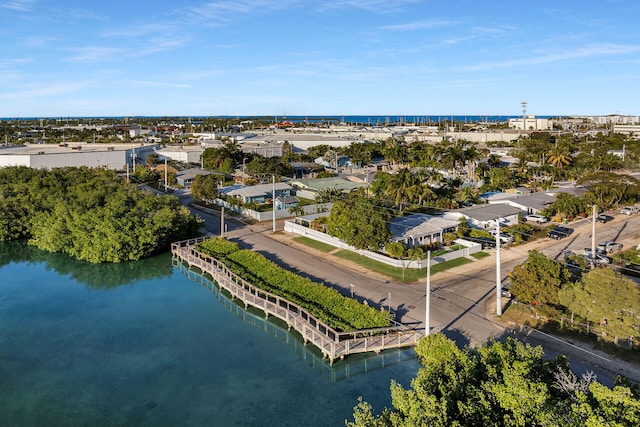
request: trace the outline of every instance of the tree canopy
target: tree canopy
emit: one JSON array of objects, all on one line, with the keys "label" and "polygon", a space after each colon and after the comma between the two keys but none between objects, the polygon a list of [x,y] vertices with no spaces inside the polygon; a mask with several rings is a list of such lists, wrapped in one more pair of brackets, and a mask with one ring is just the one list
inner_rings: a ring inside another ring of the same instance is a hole
[{"label": "tree canopy", "polygon": [[511,292],[519,301],[541,305],[547,304],[558,305],[558,293],[561,287],[570,280],[571,274],[564,265],[548,258],[540,252],[531,249],[526,260],[522,265],[517,266],[508,274],[512,284]]},{"label": "tree canopy", "polygon": [[635,282],[610,269],[598,268],[582,275],[581,281],[563,287],[559,293],[559,302],[569,310],[589,321],[600,324],[603,331],[616,336],[640,336],[640,289]]},{"label": "tree canopy", "polygon": [[105,262],[118,262],[141,259],[167,247],[172,241],[193,236],[199,230],[200,220],[195,217],[172,196],[158,196],[140,191],[137,187],[124,182],[112,171],[84,168],[64,168],[49,170],[35,170],[23,167],[0,168],[0,241],[27,238],[30,244],[47,251],[64,253],[78,259],[94,263]]},{"label": "tree canopy", "polygon": [[391,232],[386,227],[392,215],[385,209],[380,209],[380,204],[376,199],[363,197],[362,191],[355,191],[344,200],[335,200],[326,224],[328,234],[342,240],[358,249],[365,249],[378,250],[386,244],[391,236]]},{"label": "tree canopy", "polygon": [[457,347],[455,343],[440,333],[423,337],[415,349],[422,366],[407,390],[393,380],[391,386],[392,408],[386,408],[378,415],[374,415],[372,406],[361,399],[354,409],[354,422],[346,422],[349,427],[372,426],[518,426],[636,426],[640,421],[640,400],[629,387],[618,385],[611,389],[595,381],[592,375],[585,373],[580,380],[569,368],[566,358],[546,359],[541,347],[533,347],[510,337],[504,342],[492,340],[477,349]]}]

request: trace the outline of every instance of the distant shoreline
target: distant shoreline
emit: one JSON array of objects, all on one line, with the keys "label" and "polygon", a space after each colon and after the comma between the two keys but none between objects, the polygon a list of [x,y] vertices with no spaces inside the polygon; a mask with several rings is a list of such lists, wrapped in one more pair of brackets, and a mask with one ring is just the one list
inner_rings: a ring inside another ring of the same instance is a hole
[{"label": "distant shoreline", "polygon": [[[295,123],[304,122],[317,123],[322,122],[355,123],[376,125],[406,123],[436,123],[448,120],[467,122],[502,122],[507,121],[511,118],[521,118],[523,115],[295,115],[291,116],[283,115],[251,115],[231,116],[227,115],[217,116],[200,116],[81,116],[68,116],[18,117],[2,117],[0,121],[23,120],[97,120],[104,119],[111,120],[140,118],[141,119],[178,119],[182,120],[197,119],[235,119],[275,121],[289,121]],[[536,117],[549,119],[561,117],[565,118],[573,116],[542,115]]]}]

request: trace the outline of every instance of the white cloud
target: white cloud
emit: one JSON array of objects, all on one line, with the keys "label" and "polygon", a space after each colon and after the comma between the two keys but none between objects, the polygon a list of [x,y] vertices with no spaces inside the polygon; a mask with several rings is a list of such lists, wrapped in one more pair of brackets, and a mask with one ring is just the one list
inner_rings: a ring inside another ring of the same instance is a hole
[{"label": "white cloud", "polygon": [[103,34],[104,37],[120,37],[125,38],[140,37],[145,36],[151,34],[168,32],[173,30],[175,26],[165,23],[151,23],[149,24],[141,24],[133,26],[127,29],[115,30],[109,31]]},{"label": "white cloud", "polygon": [[15,92],[0,93],[0,99],[17,99],[38,98],[51,95],[59,95],[78,91],[90,86],[91,86],[91,82],[76,82],[72,83],[62,83],[54,84],[28,89],[22,90]]},{"label": "white cloud", "polygon": [[318,2],[315,8],[322,9],[344,9],[348,8],[365,10],[373,13],[384,14],[401,9],[405,4],[418,3],[422,0],[397,0],[393,1],[383,0],[334,0],[332,1]]},{"label": "white cloud", "polygon": [[206,3],[199,6],[191,7],[182,12],[191,20],[198,22],[205,22],[209,24],[222,24],[230,22],[234,15],[242,14],[246,14],[284,9],[288,7],[294,7],[298,2],[266,0],[235,0],[230,1],[219,1]]},{"label": "white cloud", "polygon": [[161,82],[156,81],[136,80],[129,80],[122,83],[139,87],[141,86],[146,87],[154,87],[175,88],[191,88],[192,86],[188,84],[181,83]]},{"label": "white cloud", "polygon": [[437,28],[454,25],[458,23],[457,21],[447,20],[426,20],[422,21],[411,22],[402,24],[389,25],[381,28],[385,30],[402,31],[410,31]]},{"label": "white cloud", "polygon": [[600,44],[574,49],[569,49],[565,52],[545,55],[533,56],[525,58],[502,61],[491,62],[459,67],[463,71],[478,71],[502,68],[507,68],[541,64],[568,61],[567,60],[587,58],[601,56],[612,56],[640,52],[640,46],[632,45]]},{"label": "white cloud", "polygon": [[124,56],[128,55],[128,50],[123,48],[118,48],[98,46],[90,46],[81,48],[73,49],[71,50],[77,53],[67,59],[70,61],[77,62],[97,62],[111,60],[120,59]]},{"label": "white cloud", "polygon": [[9,1],[0,1],[0,8],[2,8],[20,12],[28,12],[32,11],[34,7],[38,0],[11,0]]}]

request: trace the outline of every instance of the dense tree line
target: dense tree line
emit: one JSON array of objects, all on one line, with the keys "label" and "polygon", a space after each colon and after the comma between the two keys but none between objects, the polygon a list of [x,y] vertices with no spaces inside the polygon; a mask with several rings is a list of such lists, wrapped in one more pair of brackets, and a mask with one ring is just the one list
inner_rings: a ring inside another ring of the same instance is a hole
[{"label": "dense tree line", "polygon": [[387,226],[391,216],[387,209],[380,209],[381,201],[373,198],[364,197],[364,191],[354,191],[344,199],[335,201],[326,222],[327,233],[341,240],[358,249],[366,249],[377,251],[387,243],[392,235]]},{"label": "dense tree line", "polygon": [[636,426],[640,424],[640,400],[636,392],[627,385],[625,379],[619,379],[615,387],[609,388],[598,382],[590,372],[578,377],[570,370],[566,358],[546,359],[541,347],[532,347],[510,337],[505,342],[491,341],[476,349],[468,348],[461,349],[452,341],[440,334],[425,336],[417,345],[416,352],[422,365],[408,390],[393,380],[391,386],[392,408],[386,408],[376,416],[371,405],[361,400],[354,410],[354,421],[346,424],[351,427],[394,426],[497,426],[622,426]]},{"label": "dense tree line", "polygon": [[577,268],[573,275],[564,264],[549,258],[537,251],[532,250],[523,264],[514,268],[509,274],[512,285],[511,293],[518,301],[533,305],[537,313],[549,316],[553,318],[561,314],[571,317],[577,316],[582,320],[598,326],[596,330],[612,337],[640,337],[640,289],[634,281],[608,268],[596,268],[585,272]]},{"label": "dense tree line", "polygon": [[27,238],[30,244],[47,251],[64,253],[78,259],[94,263],[107,262],[118,262],[141,259],[167,247],[171,241],[193,236],[199,230],[200,220],[195,217],[172,196],[158,196],[140,191],[137,187],[123,182],[115,172],[101,169],[79,168],[59,168],[51,170],[37,170],[24,167],[9,167],[0,169],[0,241]]}]

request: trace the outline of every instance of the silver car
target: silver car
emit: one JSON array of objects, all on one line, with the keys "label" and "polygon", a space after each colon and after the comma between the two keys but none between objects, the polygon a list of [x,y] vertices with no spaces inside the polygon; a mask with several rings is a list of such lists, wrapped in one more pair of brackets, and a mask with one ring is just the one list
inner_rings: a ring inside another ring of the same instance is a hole
[{"label": "silver car", "polygon": [[610,253],[614,252],[623,248],[623,244],[613,241],[607,241],[599,244],[597,249],[602,252],[606,253]]},{"label": "silver car", "polygon": [[630,215],[638,213],[638,208],[634,206],[626,206],[628,207],[624,207],[621,211],[621,214]]}]

